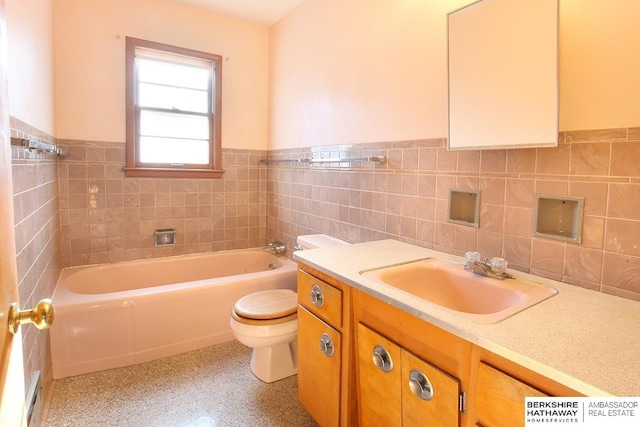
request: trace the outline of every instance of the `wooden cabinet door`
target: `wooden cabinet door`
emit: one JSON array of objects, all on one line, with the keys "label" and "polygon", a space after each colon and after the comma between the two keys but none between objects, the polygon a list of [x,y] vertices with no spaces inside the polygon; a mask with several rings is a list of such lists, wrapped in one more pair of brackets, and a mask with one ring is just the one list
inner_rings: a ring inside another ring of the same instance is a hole
[{"label": "wooden cabinet door", "polygon": [[[401,352],[400,347],[362,324],[358,324],[358,381],[360,404],[360,422],[362,426],[382,426],[389,427],[402,425],[401,394]],[[374,364],[374,352],[377,345],[388,353],[391,366],[388,373]]]},{"label": "wooden cabinet door", "polygon": [[[458,380],[416,356],[362,324],[358,324],[358,381],[360,404],[360,417],[362,426],[382,425],[387,426],[438,426],[449,427],[459,425],[459,405],[460,385]],[[409,386],[413,369],[422,374],[429,380],[429,387],[433,392],[433,396],[426,400],[414,394]],[[389,366],[386,371],[377,366],[373,359],[378,358],[382,348],[385,352]],[[377,347],[378,355],[374,356]]]},{"label": "wooden cabinet door", "polygon": [[[407,351],[403,349],[402,354],[402,410],[403,426],[422,426],[447,427],[459,425],[459,407],[460,385],[458,380]],[[426,400],[413,393],[410,386],[411,374],[413,370],[417,371],[414,375],[420,378],[419,374],[424,375],[429,385],[424,389],[431,392],[432,396]]]},{"label": "wooden cabinet door", "polygon": [[525,397],[539,397],[548,395],[484,363],[480,363],[479,367],[477,387],[477,412],[478,424],[484,427],[515,427],[524,425],[525,417]]},{"label": "wooden cabinet door", "polygon": [[[298,306],[298,399],[319,425],[324,427],[333,426],[338,426],[340,421],[339,409],[340,399],[341,361],[341,334],[313,315],[303,307]],[[320,341],[324,333],[330,339],[333,347],[333,354],[329,356],[321,351]]]}]

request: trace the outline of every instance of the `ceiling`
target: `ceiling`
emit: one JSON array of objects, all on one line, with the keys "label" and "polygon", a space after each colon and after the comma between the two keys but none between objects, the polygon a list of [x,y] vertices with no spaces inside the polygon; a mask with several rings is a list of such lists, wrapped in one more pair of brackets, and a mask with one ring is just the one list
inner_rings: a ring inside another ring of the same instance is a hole
[{"label": "ceiling", "polygon": [[220,14],[251,22],[269,26],[275,23],[304,0],[170,0],[175,2],[206,9]]}]

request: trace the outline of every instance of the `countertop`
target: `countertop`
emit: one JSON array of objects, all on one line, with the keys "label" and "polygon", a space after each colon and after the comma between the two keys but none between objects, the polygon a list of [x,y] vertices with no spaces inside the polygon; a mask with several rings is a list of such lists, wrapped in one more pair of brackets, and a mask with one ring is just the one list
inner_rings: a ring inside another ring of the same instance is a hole
[{"label": "countertop", "polygon": [[449,310],[379,282],[361,276],[359,271],[432,257],[451,260],[462,263],[463,258],[393,240],[381,240],[344,246],[294,252],[294,258],[353,287],[377,297],[386,302],[475,344],[554,380],[588,396],[640,396],[640,302],[630,300],[511,270],[513,276],[543,283],[558,289],[557,295],[495,324],[481,324],[466,320]]}]

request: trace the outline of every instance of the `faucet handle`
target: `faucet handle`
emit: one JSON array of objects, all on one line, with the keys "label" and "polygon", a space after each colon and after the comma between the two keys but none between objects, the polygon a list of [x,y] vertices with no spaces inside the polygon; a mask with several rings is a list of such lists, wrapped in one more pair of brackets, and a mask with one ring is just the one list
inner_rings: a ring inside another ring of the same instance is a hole
[{"label": "faucet handle", "polygon": [[470,267],[475,263],[477,263],[481,261],[481,256],[479,252],[473,251],[469,251],[465,253],[465,267]]},{"label": "faucet handle", "polygon": [[490,265],[492,272],[498,274],[502,274],[506,273],[506,271],[508,263],[504,258],[497,257],[493,257],[490,261]]},{"label": "faucet handle", "polygon": [[279,255],[285,253],[286,251],[286,246],[284,243],[277,241],[273,241],[275,242],[270,242],[270,243],[263,247],[263,249],[269,249],[273,251],[274,253]]}]

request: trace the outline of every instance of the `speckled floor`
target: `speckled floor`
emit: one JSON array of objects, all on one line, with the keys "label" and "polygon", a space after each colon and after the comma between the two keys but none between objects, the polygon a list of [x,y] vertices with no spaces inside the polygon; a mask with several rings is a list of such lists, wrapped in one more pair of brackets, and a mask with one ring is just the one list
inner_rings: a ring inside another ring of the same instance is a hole
[{"label": "speckled floor", "polygon": [[251,350],[236,341],[232,341],[203,349],[134,366],[56,380],[45,426],[177,426],[201,427],[218,426],[297,426],[318,426],[297,401],[297,377],[293,376],[270,384],[265,384],[253,376],[249,367]]}]

